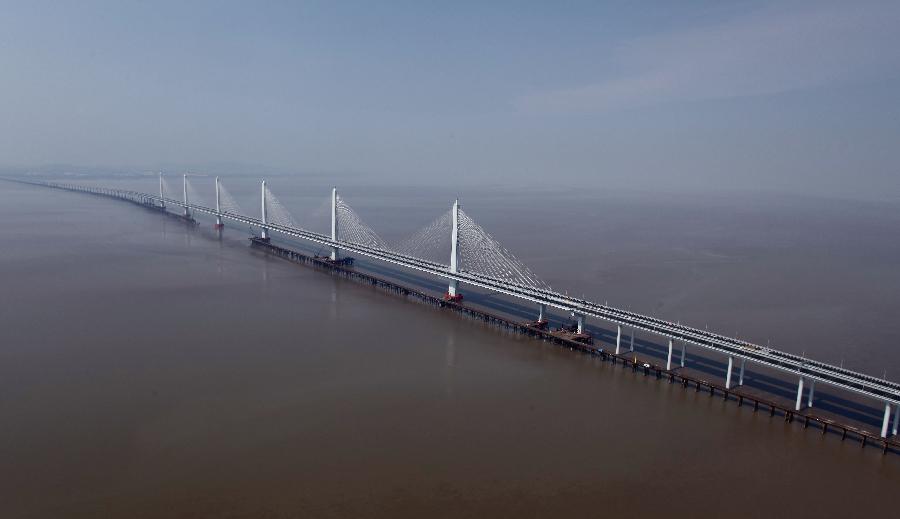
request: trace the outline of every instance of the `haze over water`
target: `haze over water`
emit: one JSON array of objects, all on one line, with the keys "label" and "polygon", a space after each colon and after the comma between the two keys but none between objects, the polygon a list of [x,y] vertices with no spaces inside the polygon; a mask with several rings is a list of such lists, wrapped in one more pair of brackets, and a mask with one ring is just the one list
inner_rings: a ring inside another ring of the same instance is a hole
[{"label": "haze over water", "polygon": [[[4,517],[271,517],[647,516],[873,516],[897,508],[900,459],[800,427],[570,351],[498,330],[253,251],[246,245],[247,230],[230,226],[219,239],[206,218],[197,229],[125,203],[3,182],[0,186],[0,424],[0,505]],[[450,193],[436,188],[395,190],[348,183],[340,194],[383,237],[396,241],[443,213],[458,194],[466,211],[554,288],[656,316],[712,329],[872,374],[900,375],[899,285],[898,204],[780,196],[684,195],[497,188]],[[329,184],[297,177],[276,177],[269,185],[302,226],[325,232]],[[257,214],[256,178],[223,179],[248,214]],[[155,179],[101,179],[88,183],[155,191]],[[199,194],[212,193],[210,177],[192,180]]]}]

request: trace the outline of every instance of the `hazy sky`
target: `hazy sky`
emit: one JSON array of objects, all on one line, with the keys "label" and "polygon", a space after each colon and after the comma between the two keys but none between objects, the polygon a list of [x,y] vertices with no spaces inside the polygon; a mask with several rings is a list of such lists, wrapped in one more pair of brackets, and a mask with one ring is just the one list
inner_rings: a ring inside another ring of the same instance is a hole
[{"label": "hazy sky", "polygon": [[76,164],[152,168],[237,163],[299,173],[352,173],[373,181],[521,183],[531,185],[680,189],[766,189],[860,196],[900,197],[900,2],[721,2],[563,2],[368,1],[358,2],[52,2],[0,0],[0,165]]}]

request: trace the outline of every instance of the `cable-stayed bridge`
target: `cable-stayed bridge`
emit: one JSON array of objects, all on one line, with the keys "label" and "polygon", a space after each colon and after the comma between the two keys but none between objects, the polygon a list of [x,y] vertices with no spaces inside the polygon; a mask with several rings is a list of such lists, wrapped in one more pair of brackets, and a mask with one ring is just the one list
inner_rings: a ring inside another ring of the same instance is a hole
[{"label": "cable-stayed bridge", "polygon": [[[449,211],[404,242],[395,246],[388,245],[333,189],[331,195],[331,234],[327,235],[302,228],[262,181],[259,217],[244,214],[219,180],[215,179],[214,208],[202,204],[187,175],[183,176],[182,199],[172,197],[167,180],[160,174],[159,194],[65,183],[6,179],[30,184],[121,199],[159,210],[169,207],[179,208],[184,218],[191,220],[195,213],[213,215],[219,228],[228,220],[257,227],[263,240],[274,233],[330,247],[332,261],[341,261],[348,252],[446,279],[448,283],[446,299],[461,301],[460,284],[483,288],[536,304],[538,323],[544,319],[549,308],[562,310],[575,317],[579,334],[587,317],[610,322],[616,326],[615,354],[619,354],[623,347],[622,335],[623,327],[665,337],[668,342],[666,370],[673,370],[673,350],[676,340],[681,346],[680,362],[683,367],[685,344],[727,356],[726,389],[742,384],[745,363],[764,366],[797,378],[796,411],[801,410],[806,395],[806,405],[813,406],[815,383],[820,383],[875,399],[885,406],[880,437],[897,436],[900,420],[900,384],[880,378],[734,338],[589,301],[553,291],[461,209],[457,200]],[[449,264],[427,258],[432,251],[442,249],[442,242],[449,248]],[[737,377],[732,377],[736,359],[740,363]]]}]

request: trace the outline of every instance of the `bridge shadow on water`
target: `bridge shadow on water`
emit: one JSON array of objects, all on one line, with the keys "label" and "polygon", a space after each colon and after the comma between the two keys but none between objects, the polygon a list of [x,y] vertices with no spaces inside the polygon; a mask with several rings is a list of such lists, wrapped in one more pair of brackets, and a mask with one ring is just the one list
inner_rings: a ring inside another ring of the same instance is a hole
[{"label": "bridge shadow on water", "polygon": [[[884,410],[831,392],[829,388],[816,388],[813,408],[869,426],[880,428]],[[507,296],[463,284],[462,290],[466,304],[478,306],[523,321],[534,321],[538,314],[537,305],[532,306],[521,303]],[[357,258],[355,262],[357,268],[435,295],[443,295],[447,289],[446,281],[405,269],[394,267],[388,264]],[[753,370],[748,366],[744,375],[744,387],[764,398],[787,401],[791,408],[796,398],[797,381]],[[707,354],[697,354],[700,347],[687,345],[684,368],[723,382],[726,376],[727,359],[719,360]],[[668,344],[635,337],[634,342],[635,354],[642,358],[653,359],[664,365],[668,354]],[[594,338],[595,344],[606,349],[615,348],[616,330],[588,322],[584,327]],[[548,317],[551,328],[572,323],[571,317],[551,313]],[[630,330],[623,328],[621,345],[624,352],[630,348]],[[304,247],[296,242],[289,242],[292,247],[303,249],[312,254],[324,254],[322,248]],[[680,366],[680,346],[676,345],[673,354],[673,366]],[[732,374],[732,380],[737,381],[740,360],[736,359]],[[803,403],[806,404],[808,386],[804,391]]]}]

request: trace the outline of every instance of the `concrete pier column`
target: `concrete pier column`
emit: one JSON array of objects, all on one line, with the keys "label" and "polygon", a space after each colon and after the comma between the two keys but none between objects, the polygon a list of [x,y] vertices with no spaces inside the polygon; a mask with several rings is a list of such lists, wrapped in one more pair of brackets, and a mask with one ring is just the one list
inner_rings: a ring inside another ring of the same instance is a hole
[{"label": "concrete pier column", "polygon": [[887,435],[891,411],[891,406],[889,402],[885,402],[885,408],[882,427],[881,430],[881,437],[886,439]]},{"label": "concrete pier column", "polygon": [[[451,210],[452,219],[451,236],[451,254],[449,270],[454,274],[458,272],[458,222],[459,202],[457,198],[454,203]],[[457,297],[458,287],[458,280],[455,279],[450,281],[448,288],[448,296],[453,297]]]},{"label": "concrete pier column", "polygon": [[267,227],[267,212],[266,193],[267,189],[265,180],[263,180],[261,186],[261,239],[268,239],[269,235]]},{"label": "concrete pier column", "polygon": [[892,435],[896,436],[898,433],[898,426],[900,426],[900,405],[897,405],[895,411],[893,422],[892,431]]},{"label": "concrete pier column", "polygon": [[621,340],[622,332],[622,327],[621,325],[617,325],[616,347],[615,351],[616,355],[620,353]]},{"label": "concrete pier column", "polygon": [[813,403],[815,387],[815,380],[811,380],[808,395],[807,406],[811,408],[812,406],[813,408]]},{"label": "concrete pier column", "polygon": [[635,328],[632,328],[630,335],[630,350],[628,350],[632,352],[634,351],[635,333]]},{"label": "concrete pier column", "polygon": [[803,392],[804,384],[804,378],[800,377],[799,379],[797,395],[796,399],[795,410],[798,411],[801,409]]},{"label": "concrete pier column", "polygon": [[585,316],[580,314],[578,314],[574,317],[576,317],[577,327],[577,333],[580,334],[584,333],[584,320]]},{"label": "concrete pier column", "polygon": [[545,304],[539,304],[539,313],[538,320],[539,322],[543,322],[548,320],[547,311],[547,305]]},{"label": "concrete pier column", "polygon": [[189,203],[187,191],[187,176],[185,173],[183,176],[183,203],[185,204],[184,211],[184,217],[190,217],[190,211],[187,206],[188,202]]},{"label": "concrete pier column", "polygon": [[682,341],[681,345],[680,360],[680,365],[681,367],[685,367],[686,359],[686,343]]},{"label": "concrete pier column", "polygon": [[734,357],[729,355],[728,359],[725,387],[727,389],[731,389],[731,384],[732,372]]},{"label": "concrete pier column", "polygon": [[667,370],[671,370],[672,361],[673,349],[673,339],[670,338],[668,341],[668,351],[666,368]]},{"label": "concrete pier column", "polygon": [[[336,187],[333,187],[331,197],[331,237],[332,241],[338,241],[338,229],[337,206],[337,196]],[[339,258],[339,248],[332,246],[331,248],[330,259],[334,261]]]},{"label": "concrete pier column", "polygon": [[744,381],[745,367],[746,359],[742,358],[741,361],[739,373],[739,380],[738,384],[743,387]]}]

